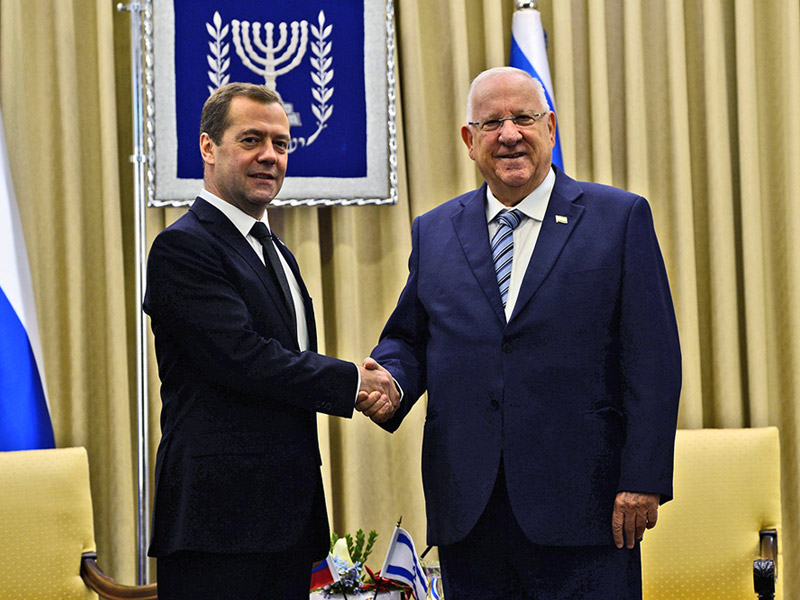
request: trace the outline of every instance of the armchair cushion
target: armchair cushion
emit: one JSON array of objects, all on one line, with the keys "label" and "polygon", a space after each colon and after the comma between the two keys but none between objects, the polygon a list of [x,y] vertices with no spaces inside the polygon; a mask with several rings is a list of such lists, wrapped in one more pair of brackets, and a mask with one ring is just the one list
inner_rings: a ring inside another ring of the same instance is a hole
[{"label": "armchair cushion", "polygon": [[0,600],[96,599],[97,595],[88,589],[81,578],[81,555],[86,552],[95,552],[92,506],[89,483],[88,457],[84,448],[8,452],[0,452],[0,576]]},{"label": "armchair cushion", "polygon": [[642,545],[644,600],[687,598],[695,600],[727,600],[731,598],[755,598],[753,587],[753,561],[759,557],[760,529],[778,530],[778,579],[776,583],[776,598],[783,598],[780,562],[781,534],[780,456],[778,431],[776,427],[745,429],[679,430],[676,440],[674,481],[675,499],[661,507],[656,527],[646,533]]}]

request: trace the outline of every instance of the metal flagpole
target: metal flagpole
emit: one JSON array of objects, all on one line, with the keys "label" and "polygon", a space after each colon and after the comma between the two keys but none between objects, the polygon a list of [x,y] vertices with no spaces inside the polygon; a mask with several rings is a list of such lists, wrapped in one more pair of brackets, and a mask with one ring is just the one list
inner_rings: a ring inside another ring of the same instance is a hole
[{"label": "metal flagpole", "polygon": [[143,107],[142,62],[142,13],[148,9],[146,2],[133,2],[127,5],[119,3],[116,10],[131,12],[131,48],[133,135],[133,153],[130,158],[134,169],[135,232],[137,327],[137,430],[138,454],[137,534],[138,563],[137,580],[139,585],[147,584],[149,579],[149,568],[147,556],[147,544],[149,537],[149,462],[147,348],[146,322],[141,308],[145,286],[146,242],[146,168],[147,158],[144,147],[144,136],[145,128]]}]

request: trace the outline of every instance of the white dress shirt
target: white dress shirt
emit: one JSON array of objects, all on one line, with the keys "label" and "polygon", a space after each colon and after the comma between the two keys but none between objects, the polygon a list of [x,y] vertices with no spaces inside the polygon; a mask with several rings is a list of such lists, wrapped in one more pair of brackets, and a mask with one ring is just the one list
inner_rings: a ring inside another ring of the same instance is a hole
[{"label": "white dress shirt", "polygon": [[[266,265],[262,244],[249,233],[257,220],[233,205],[223,200],[207,190],[203,189],[198,195],[223,213],[242,234],[260,259],[262,263]],[[305,310],[300,287],[294,275],[282,253],[276,246],[276,251],[288,281],[296,315],[296,331],[299,348],[302,352],[307,350],[310,342]],[[270,231],[267,212],[265,211],[262,221]]]},{"label": "white dress shirt", "polygon": [[488,187],[486,194],[486,215],[490,242],[498,228],[496,217],[503,211],[520,210],[525,216],[513,232],[514,247],[509,291],[505,311],[506,321],[510,319],[518,296],[520,287],[534,250],[556,178],[555,173],[551,168],[542,183],[514,207],[507,207],[497,200]]}]

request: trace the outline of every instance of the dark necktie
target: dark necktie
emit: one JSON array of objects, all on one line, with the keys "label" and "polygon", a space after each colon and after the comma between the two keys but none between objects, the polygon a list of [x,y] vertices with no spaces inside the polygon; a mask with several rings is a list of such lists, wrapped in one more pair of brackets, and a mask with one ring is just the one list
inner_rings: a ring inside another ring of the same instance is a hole
[{"label": "dark necktie", "polygon": [[284,297],[285,302],[293,321],[296,323],[296,317],[292,295],[284,269],[278,256],[277,251],[273,242],[271,232],[263,222],[257,221],[250,230],[250,234],[258,240],[261,244],[264,252],[265,262],[271,269],[276,277]]}]

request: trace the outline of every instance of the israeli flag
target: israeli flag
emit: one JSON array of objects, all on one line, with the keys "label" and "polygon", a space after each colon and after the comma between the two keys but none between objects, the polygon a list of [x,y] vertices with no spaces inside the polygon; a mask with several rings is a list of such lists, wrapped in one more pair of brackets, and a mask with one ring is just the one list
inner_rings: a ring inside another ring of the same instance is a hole
[{"label": "israeli flag", "polygon": [[410,586],[417,600],[425,600],[427,596],[427,580],[422,568],[412,539],[409,533],[400,527],[396,527],[393,534],[381,572],[382,578],[400,581]]},{"label": "israeli flag", "polygon": [[439,577],[433,576],[430,581],[430,600],[440,600],[441,597],[438,591],[438,585]]},{"label": "israeli flag", "polygon": [[[553,90],[548,61],[545,34],[542,24],[540,11],[533,9],[525,8],[516,10],[513,14],[510,58],[509,62],[510,66],[521,69],[529,73],[541,82],[545,91],[550,110],[556,113]],[[551,162],[563,170],[563,162],[559,132],[556,128],[556,139]]]},{"label": "israeli flag", "polygon": [[0,451],[51,448],[56,446],[45,393],[41,351],[28,260],[8,163],[2,117],[0,113]]}]

